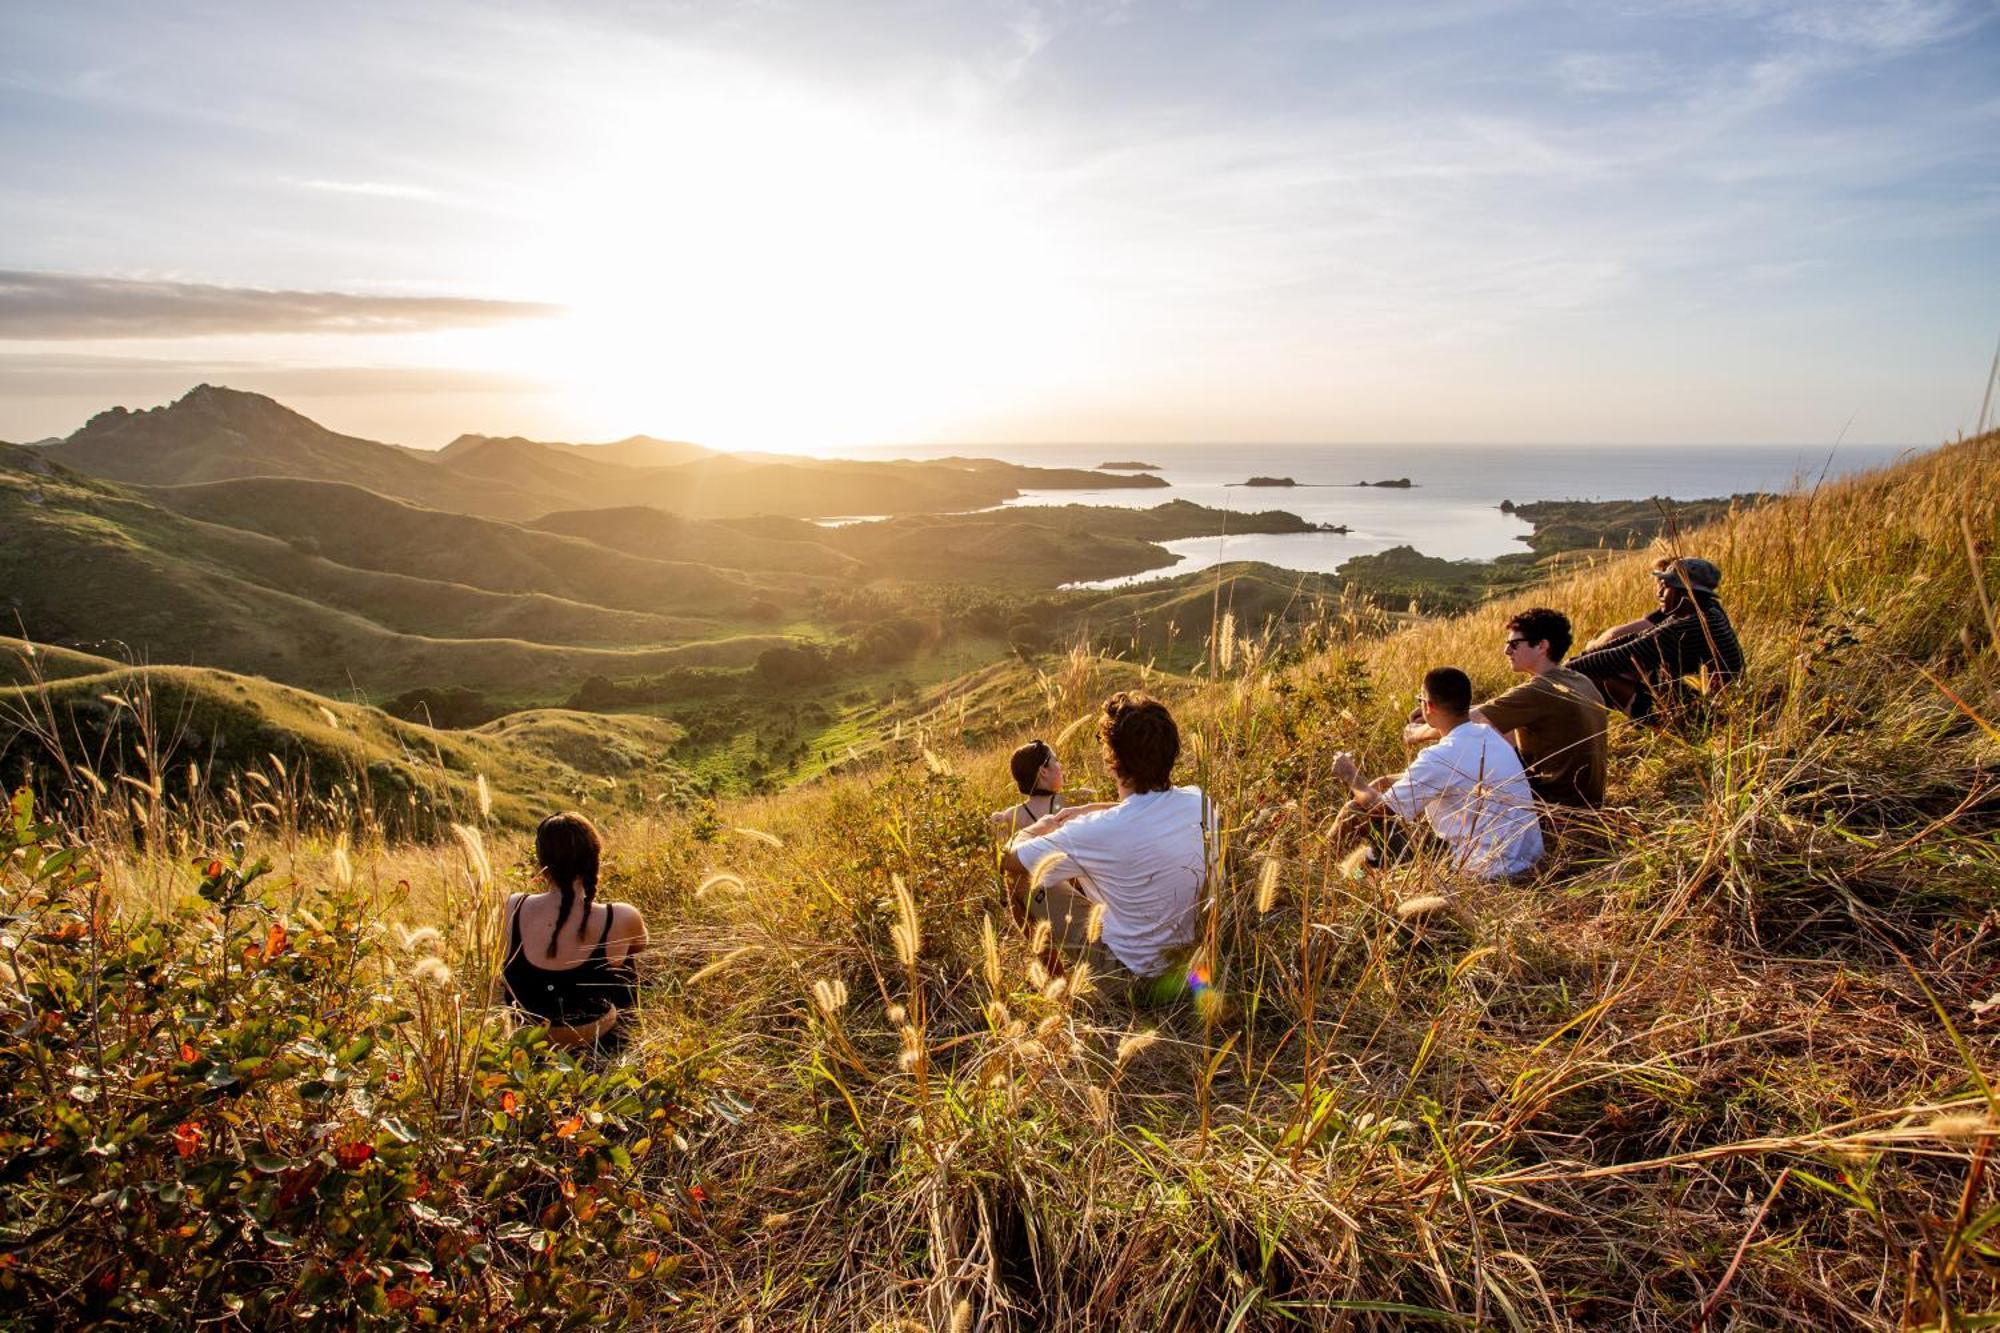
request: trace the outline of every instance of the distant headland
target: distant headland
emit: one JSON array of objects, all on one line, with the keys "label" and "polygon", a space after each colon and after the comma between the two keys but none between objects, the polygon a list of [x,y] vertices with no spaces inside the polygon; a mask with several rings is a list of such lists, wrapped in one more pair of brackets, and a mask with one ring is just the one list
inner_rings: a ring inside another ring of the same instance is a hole
[{"label": "distant headland", "polygon": [[1161,470],[1159,465],[1141,461],[1108,461],[1098,465],[1099,470],[1137,471],[1156,472]]},{"label": "distant headland", "polygon": [[1360,481],[1352,484],[1357,487],[1398,488],[1403,489],[1412,488],[1415,483],[1409,478],[1403,478],[1375,481]]}]

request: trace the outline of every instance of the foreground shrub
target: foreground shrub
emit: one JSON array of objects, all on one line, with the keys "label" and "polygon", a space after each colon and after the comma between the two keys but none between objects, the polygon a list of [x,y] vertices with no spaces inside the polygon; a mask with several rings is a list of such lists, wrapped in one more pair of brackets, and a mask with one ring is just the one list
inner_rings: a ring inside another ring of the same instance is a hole
[{"label": "foreground shrub", "polygon": [[658,1302],[679,1266],[672,1174],[692,1089],[670,1053],[598,1068],[550,1051],[540,1028],[512,1030],[492,1012],[462,1000],[448,964],[422,950],[427,931],[394,945],[351,890],[302,894],[282,910],[266,892],[265,866],[217,859],[200,867],[199,900],[159,919],[121,920],[110,911],[95,874],[19,792],[0,836],[0,1025],[0,1294],[57,1322],[188,1323],[231,1316],[253,1326],[597,1321]]}]

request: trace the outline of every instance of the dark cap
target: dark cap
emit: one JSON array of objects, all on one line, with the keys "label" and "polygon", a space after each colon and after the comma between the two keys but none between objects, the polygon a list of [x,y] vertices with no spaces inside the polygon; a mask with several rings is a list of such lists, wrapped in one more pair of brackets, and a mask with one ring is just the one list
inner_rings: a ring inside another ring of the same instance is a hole
[{"label": "dark cap", "polygon": [[1680,557],[1669,561],[1651,571],[1653,577],[1673,586],[1697,592],[1714,593],[1719,586],[1722,575],[1718,567],[1708,560],[1698,557]]}]

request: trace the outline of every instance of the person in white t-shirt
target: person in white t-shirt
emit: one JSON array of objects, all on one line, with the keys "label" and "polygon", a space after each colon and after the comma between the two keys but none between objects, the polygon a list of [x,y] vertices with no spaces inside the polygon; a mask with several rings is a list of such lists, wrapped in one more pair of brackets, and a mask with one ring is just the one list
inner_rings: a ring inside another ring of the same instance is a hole
[{"label": "person in white t-shirt", "polygon": [[1439,734],[1440,739],[1420,752],[1404,773],[1364,785],[1355,756],[1343,752],[1334,760],[1333,775],[1352,790],[1352,800],[1343,815],[1426,821],[1432,832],[1448,846],[1456,869],[1479,879],[1507,878],[1528,872],[1543,855],[1543,842],[1530,787],[1519,756],[1501,733],[1485,723],[1469,720],[1473,694],[1468,676],[1455,667],[1439,667],[1425,674],[1420,700],[1421,720]]},{"label": "person in white t-shirt", "polygon": [[[1009,871],[1026,876],[1035,895],[1031,917],[1049,922],[1052,943],[1071,955],[1094,956],[1101,968],[1114,964],[1140,979],[1162,975],[1194,941],[1197,907],[1211,867],[1211,808],[1199,786],[1174,787],[1170,779],[1181,748],[1178,728],[1165,705],[1141,691],[1116,693],[1105,703],[1098,730],[1120,796],[1116,802],[1073,807],[1038,820],[1013,837],[1002,862]],[[1088,925],[1093,904],[1102,904],[1101,936],[1094,943]]]}]

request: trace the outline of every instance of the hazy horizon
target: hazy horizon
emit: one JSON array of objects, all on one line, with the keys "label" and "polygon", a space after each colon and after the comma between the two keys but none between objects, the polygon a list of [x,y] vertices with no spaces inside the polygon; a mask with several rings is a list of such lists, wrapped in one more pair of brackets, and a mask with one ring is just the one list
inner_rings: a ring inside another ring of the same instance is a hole
[{"label": "hazy horizon", "polygon": [[1846,439],[1931,445],[1973,425],[2000,322],[2000,10],[1986,0],[1716,0],[1654,12],[1473,0],[1426,6],[962,4],[877,0],[812,11],[743,4],[355,6],[300,14],[225,2],[188,14],[119,0],[88,11],[17,6],[0,13],[0,161],[9,225],[0,255],[0,439],[67,435],[99,408],[156,406],[203,380],[266,393],[343,433],[433,448],[464,432],[577,441],[648,434],[728,448],[820,452],[1063,442],[1094,450],[1152,443],[1798,444]]}]

